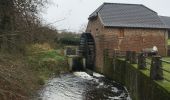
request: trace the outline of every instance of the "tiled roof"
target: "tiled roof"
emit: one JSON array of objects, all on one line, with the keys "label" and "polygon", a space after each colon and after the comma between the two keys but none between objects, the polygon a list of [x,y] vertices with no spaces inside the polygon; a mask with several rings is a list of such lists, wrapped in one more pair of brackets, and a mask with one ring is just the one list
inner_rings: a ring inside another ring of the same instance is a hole
[{"label": "tiled roof", "polygon": [[124,27],[147,28],[166,28],[165,24],[162,22],[157,13],[152,10],[148,8],[143,5],[137,4],[128,4],[110,3],[105,3],[102,5],[94,12],[89,16],[89,19],[91,19],[97,16],[101,19],[102,24],[107,27]]},{"label": "tiled roof", "polygon": [[160,18],[164,23],[169,30],[170,28],[170,17],[164,16],[159,16]]}]

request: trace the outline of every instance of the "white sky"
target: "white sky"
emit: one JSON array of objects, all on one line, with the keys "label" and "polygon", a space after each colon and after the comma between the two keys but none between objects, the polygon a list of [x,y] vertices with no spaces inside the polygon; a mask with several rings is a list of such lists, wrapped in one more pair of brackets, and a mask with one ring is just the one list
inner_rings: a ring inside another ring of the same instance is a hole
[{"label": "white sky", "polygon": [[[160,15],[166,16],[170,16],[170,0],[52,0],[52,4],[48,5],[49,6],[43,14],[43,16],[44,20],[48,23],[53,23],[53,26],[59,30],[67,29],[69,31],[73,31],[77,32],[80,30],[81,26],[87,24],[88,20],[88,16],[104,2],[119,3],[125,3],[138,4],[142,4],[157,12]],[[62,20],[63,21],[58,21],[58,20]],[[56,22],[57,21],[59,22]],[[55,22],[57,23],[54,23]]]}]

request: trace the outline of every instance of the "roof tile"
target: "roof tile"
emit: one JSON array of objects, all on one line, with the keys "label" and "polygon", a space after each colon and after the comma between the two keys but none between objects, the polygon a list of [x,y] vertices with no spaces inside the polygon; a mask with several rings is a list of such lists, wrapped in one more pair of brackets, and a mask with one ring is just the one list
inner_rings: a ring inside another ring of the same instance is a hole
[{"label": "roof tile", "polygon": [[97,10],[90,15],[89,18],[90,19],[99,15],[102,21],[104,26],[113,27],[132,27],[149,28],[166,28],[165,24],[162,21],[157,14],[157,13],[150,9],[142,5],[138,4],[126,4],[108,3],[104,3],[104,4],[100,6]]}]

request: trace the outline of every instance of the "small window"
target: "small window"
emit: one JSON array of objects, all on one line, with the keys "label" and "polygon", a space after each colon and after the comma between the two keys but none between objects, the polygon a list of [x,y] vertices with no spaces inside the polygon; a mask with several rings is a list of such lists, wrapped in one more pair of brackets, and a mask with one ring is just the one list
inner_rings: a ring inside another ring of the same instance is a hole
[{"label": "small window", "polygon": [[96,31],[98,31],[98,28],[96,28]]},{"label": "small window", "polygon": [[124,29],[120,29],[119,36],[120,37],[124,37]]}]

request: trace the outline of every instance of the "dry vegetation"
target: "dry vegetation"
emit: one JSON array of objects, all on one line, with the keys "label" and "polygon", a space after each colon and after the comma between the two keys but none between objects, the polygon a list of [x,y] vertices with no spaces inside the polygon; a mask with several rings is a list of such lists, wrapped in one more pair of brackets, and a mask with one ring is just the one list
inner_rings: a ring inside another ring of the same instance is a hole
[{"label": "dry vegetation", "polygon": [[0,96],[0,100],[28,100],[28,98],[31,92],[36,88],[37,88],[38,83],[37,85],[36,80],[37,78],[33,74],[28,68],[25,62],[22,57],[23,56],[18,56],[18,57],[11,55],[2,55],[1,53],[0,64]]},{"label": "dry vegetation", "polygon": [[67,72],[68,70],[66,59],[61,53],[62,51],[61,49],[55,50],[49,46],[50,45],[46,43],[44,44],[34,44],[27,46],[25,56],[17,54],[18,55],[10,54],[1,54],[0,61],[0,100],[26,100],[31,99],[31,98],[41,86],[42,85],[44,85],[45,81],[49,78],[55,75],[57,75],[63,72]]},{"label": "dry vegetation", "polygon": [[66,72],[68,70],[67,65],[66,58],[62,54],[62,49],[57,46],[58,34],[57,30],[53,28],[48,25],[43,25],[39,17],[38,18],[39,13],[43,8],[47,4],[48,0],[0,0],[0,100],[29,100],[36,92],[45,82],[49,77],[56,75],[62,72]]}]

